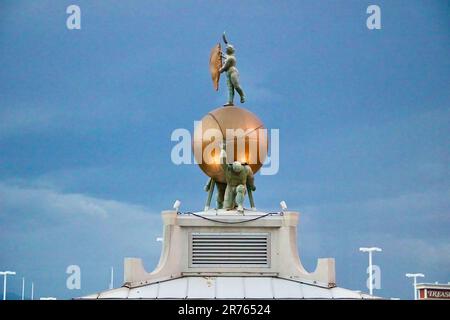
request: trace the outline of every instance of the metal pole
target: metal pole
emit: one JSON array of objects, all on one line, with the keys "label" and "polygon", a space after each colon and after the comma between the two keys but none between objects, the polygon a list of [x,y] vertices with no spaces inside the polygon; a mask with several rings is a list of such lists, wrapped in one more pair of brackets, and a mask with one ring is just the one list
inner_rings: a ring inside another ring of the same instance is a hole
[{"label": "metal pole", "polygon": [[373,271],[372,262],[372,251],[369,251],[369,289],[370,295],[373,295],[373,280],[372,275]]},{"label": "metal pole", "polygon": [[6,300],[6,287],[7,279],[7,275],[5,272],[4,276],[4,280],[3,295],[3,300]]},{"label": "metal pole", "polygon": [[22,300],[24,300],[25,292],[25,279],[23,276],[22,283]]},{"label": "metal pole", "polygon": [[417,280],[416,282],[417,276],[414,276],[414,285],[413,283],[414,287],[414,300],[417,300]]},{"label": "metal pole", "polygon": [[381,248],[375,247],[362,247],[358,249],[362,252],[367,252],[369,255],[369,265],[368,269],[369,273],[369,291],[370,295],[373,295],[373,273],[372,256],[372,252],[381,252],[382,250]]},{"label": "metal pole", "polygon": [[108,289],[113,289],[114,287],[114,270],[112,266],[111,269],[111,275],[110,284],[110,288]]},{"label": "metal pole", "polygon": [[34,300],[34,282],[32,282],[31,287],[31,300]]},{"label": "metal pole", "polygon": [[418,298],[417,281],[417,277],[424,277],[425,275],[421,273],[417,273],[411,274],[413,273],[408,273],[404,275],[409,278],[413,278],[414,296],[414,300],[418,300],[419,296]]},{"label": "metal pole", "polygon": [[2,275],[4,276],[3,293],[3,300],[6,300],[6,294],[7,280],[7,276],[10,275],[16,275],[16,272],[12,271],[2,271],[1,273],[0,271],[0,275]]}]

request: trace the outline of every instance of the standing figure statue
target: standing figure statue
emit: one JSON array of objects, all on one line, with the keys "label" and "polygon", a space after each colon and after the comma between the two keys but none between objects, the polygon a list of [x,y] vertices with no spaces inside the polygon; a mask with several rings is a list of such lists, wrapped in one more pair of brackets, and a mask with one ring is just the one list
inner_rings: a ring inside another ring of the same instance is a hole
[{"label": "standing figure statue", "polygon": [[230,106],[234,105],[233,102],[235,93],[235,89],[240,96],[240,102],[243,103],[245,102],[245,95],[243,90],[240,85],[239,80],[239,73],[236,67],[237,61],[236,63],[235,50],[233,45],[229,44],[226,38],[225,33],[223,33],[223,40],[226,45],[226,55],[222,54],[225,60],[222,66],[219,71],[221,73],[226,72],[227,78],[227,84],[229,92],[228,98],[228,102],[223,106]]}]

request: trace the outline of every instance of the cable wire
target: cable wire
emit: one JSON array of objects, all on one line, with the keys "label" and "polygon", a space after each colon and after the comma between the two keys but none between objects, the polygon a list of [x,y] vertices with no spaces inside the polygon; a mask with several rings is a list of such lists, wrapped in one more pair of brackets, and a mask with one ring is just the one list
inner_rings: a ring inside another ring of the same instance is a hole
[{"label": "cable wire", "polygon": [[186,212],[182,214],[188,214],[207,220],[213,222],[225,224],[239,224],[254,221],[258,220],[271,215],[278,214],[280,214],[276,212],[274,213],[268,213],[251,219],[238,221],[226,221],[218,220],[210,218],[191,212]]}]

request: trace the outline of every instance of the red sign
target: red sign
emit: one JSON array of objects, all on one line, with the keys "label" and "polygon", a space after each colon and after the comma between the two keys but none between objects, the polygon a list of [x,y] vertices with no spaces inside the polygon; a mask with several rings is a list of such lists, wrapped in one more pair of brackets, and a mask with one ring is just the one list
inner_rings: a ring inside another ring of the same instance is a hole
[{"label": "red sign", "polygon": [[450,299],[450,290],[436,289],[427,289],[427,298],[430,299]]}]

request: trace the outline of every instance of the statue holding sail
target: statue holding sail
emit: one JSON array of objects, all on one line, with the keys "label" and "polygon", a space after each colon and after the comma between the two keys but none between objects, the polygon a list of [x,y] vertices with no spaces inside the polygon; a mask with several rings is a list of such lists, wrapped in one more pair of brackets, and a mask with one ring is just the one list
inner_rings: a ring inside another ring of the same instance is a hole
[{"label": "statue holding sail", "polygon": [[236,68],[237,63],[236,59],[234,46],[228,42],[228,41],[224,32],[222,37],[224,42],[226,46],[225,56],[221,50],[220,42],[212,49],[210,57],[210,70],[213,83],[215,90],[217,91],[219,86],[220,74],[225,72],[227,77],[228,97],[228,101],[224,106],[234,106],[234,99],[235,91],[239,94],[241,103],[245,103],[245,95],[243,90],[240,85],[239,77],[239,73],[237,67]]}]

